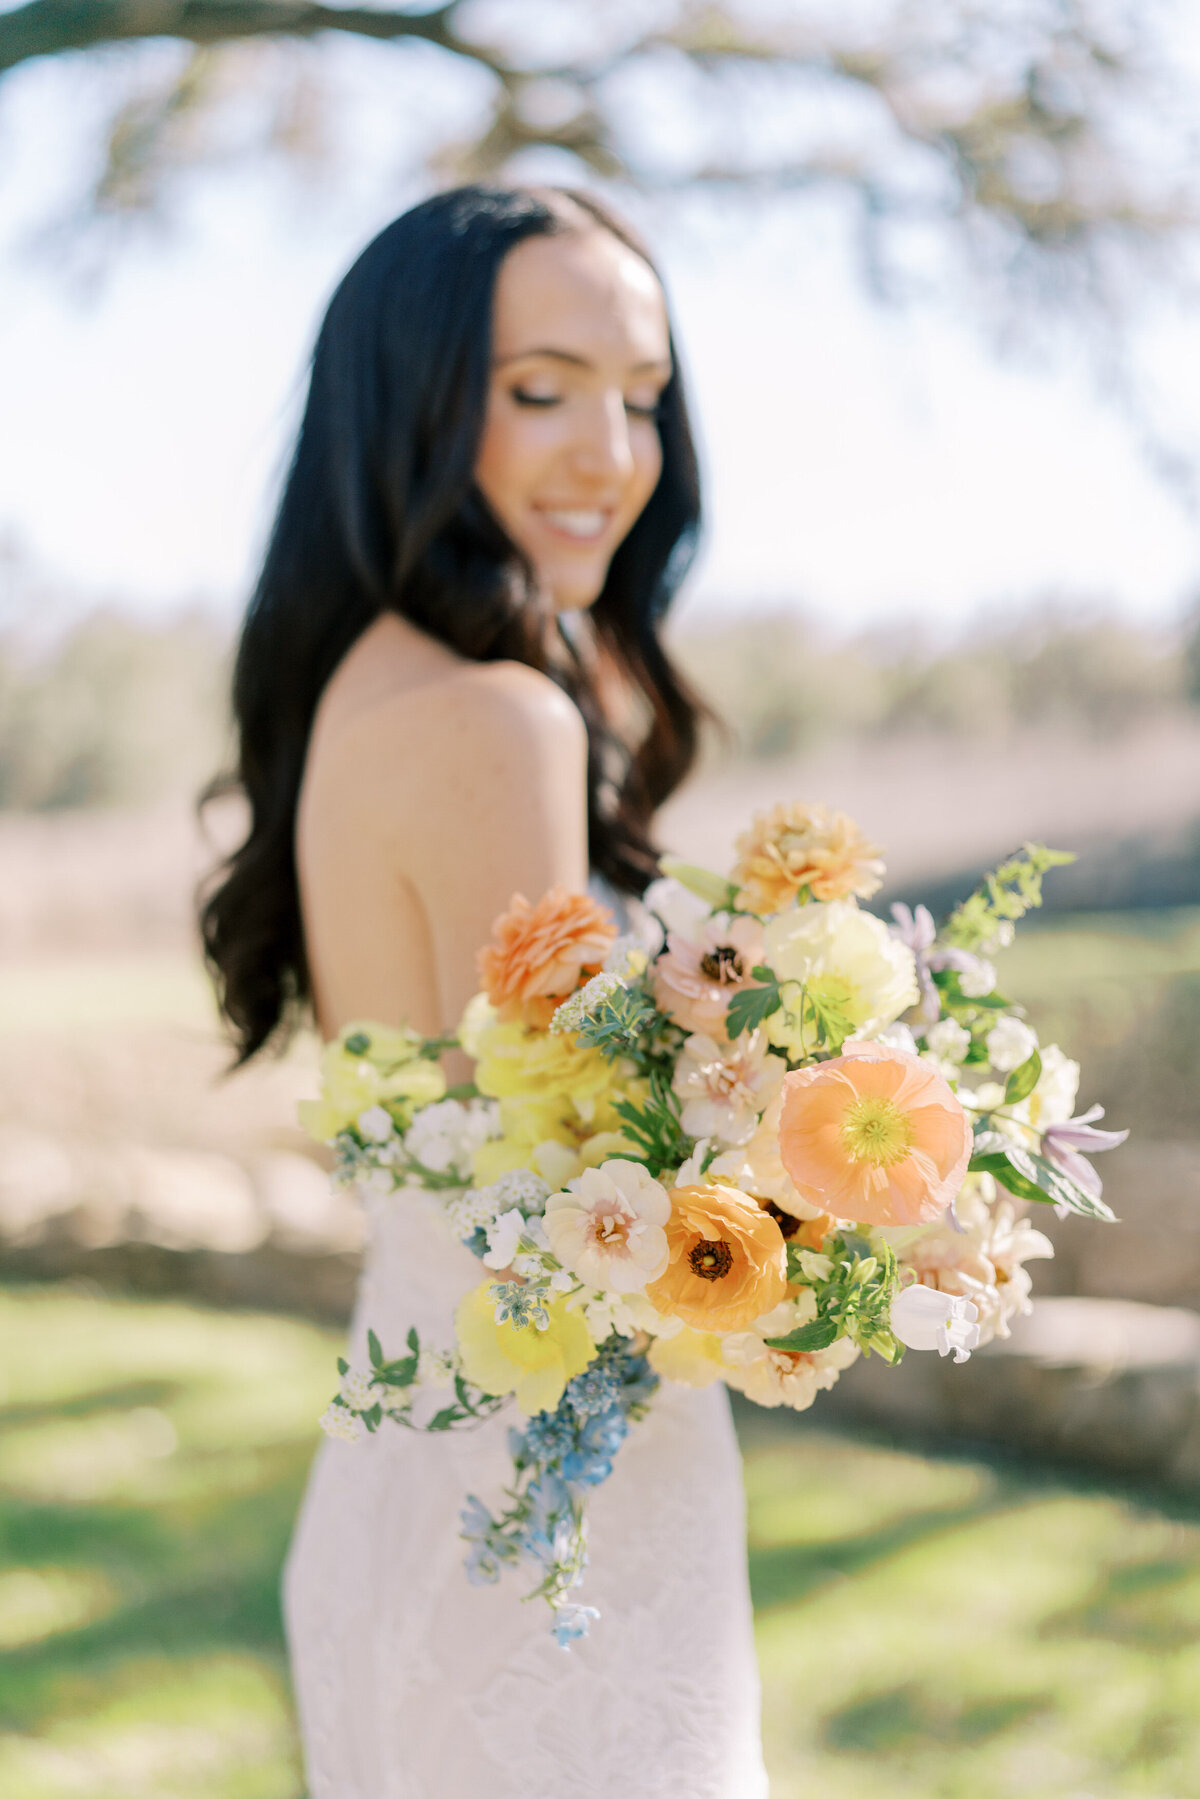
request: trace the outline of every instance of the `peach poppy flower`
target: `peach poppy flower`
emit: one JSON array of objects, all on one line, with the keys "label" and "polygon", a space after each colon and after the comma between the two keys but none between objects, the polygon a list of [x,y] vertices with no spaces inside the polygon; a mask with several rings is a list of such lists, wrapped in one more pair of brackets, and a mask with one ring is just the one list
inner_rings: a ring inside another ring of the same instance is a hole
[{"label": "peach poppy flower", "polygon": [[738,901],[747,909],[764,914],[779,912],[790,906],[805,887],[816,900],[827,901],[855,896],[867,899],[879,889],[885,869],[878,848],[863,837],[856,824],[846,814],[796,802],[778,805],[755,818],[749,831],[737,840],[739,860],[732,877],[742,888]]},{"label": "peach poppy flower", "polygon": [[495,919],[490,943],[478,953],[478,967],[483,988],[502,1021],[545,1027],[562,1000],[576,990],[582,978],[598,971],[617,935],[609,910],[587,895],[555,886],[532,907],[522,894],[515,894],[507,911]]},{"label": "peach poppy flower", "polygon": [[840,1057],[789,1073],[784,1082],[779,1131],[781,1161],[800,1195],[835,1217],[880,1225],[924,1223],[941,1214],[963,1184],[973,1146],[970,1121],[943,1077],[918,1057],[872,1042],[852,1042]]},{"label": "peach poppy flower", "polygon": [[727,1039],[725,1023],[729,1001],[744,985],[757,985],[750,972],[763,958],[763,932],[756,920],[723,912],[700,921],[688,931],[668,930],[665,950],[654,966],[654,993],[656,1005],[689,1032]]},{"label": "peach poppy flower", "polygon": [[784,1300],[787,1287],[785,1242],[777,1224],[754,1200],[732,1188],[714,1185],[677,1187],[670,1194],[672,1213],[665,1227],[670,1260],[664,1274],[646,1288],[646,1296],[661,1315],[678,1317],[700,1332],[740,1331]]}]

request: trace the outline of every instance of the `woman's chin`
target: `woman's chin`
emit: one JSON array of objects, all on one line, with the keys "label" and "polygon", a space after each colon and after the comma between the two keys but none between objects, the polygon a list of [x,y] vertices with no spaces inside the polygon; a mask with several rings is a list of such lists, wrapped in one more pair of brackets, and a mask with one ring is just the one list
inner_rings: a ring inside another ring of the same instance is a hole
[{"label": "woman's chin", "polygon": [[608,573],[606,564],[603,568],[584,575],[577,573],[566,575],[558,571],[547,571],[544,577],[544,585],[554,611],[558,613],[576,612],[586,610],[595,602],[602,590]]}]

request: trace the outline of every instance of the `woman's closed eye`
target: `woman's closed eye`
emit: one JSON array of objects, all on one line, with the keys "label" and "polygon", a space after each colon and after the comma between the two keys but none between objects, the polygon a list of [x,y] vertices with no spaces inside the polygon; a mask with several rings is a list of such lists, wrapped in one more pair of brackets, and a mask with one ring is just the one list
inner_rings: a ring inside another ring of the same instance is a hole
[{"label": "woman's closed eye", "polygon": [[[536,393],[516,386],[511,391],[511,397],[520,406],[546,409],[562,404],[565,395],[553,393]],[[660,404],[660,395],[653,398],[640,398],[626,397],[625,409],[631,416],[652,420],[657,417]]]},{"label": "woman's closed eye", "polygon": [[516,403],[523,406],[548,408],[560,404],[563,398],[562,394],[552,393],[534,393],[520,387],[514,387],[511,391],[511,396]]}]

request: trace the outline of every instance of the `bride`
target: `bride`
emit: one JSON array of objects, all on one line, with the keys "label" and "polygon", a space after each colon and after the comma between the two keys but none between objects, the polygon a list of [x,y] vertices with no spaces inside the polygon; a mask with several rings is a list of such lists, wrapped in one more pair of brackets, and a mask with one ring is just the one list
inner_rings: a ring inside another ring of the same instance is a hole
[{"label": "bride", "polygon": [[[357,1017],[450,1031],[477,985],[475,953],[517,890],[534,899],[553,884],[636,896],[655,873],[652,814],[690,767],[699,712],[661,647],[659,626],[688,561],[699,517],[696,465],[662,286],[639,240],[592,197],[558,190],[465,188],[435,196],[392,223],[367,247],[336,291],[319,335],[298,443],[238,656],[233,692],[251,829],[203,911],[205,945],[244,1061],[309,1009],[326,1037]],[[669,1388],[631,1438],[590,1506],[592,1563],[580,1596],[602,1613],[590,1636],[564,1653],[511,1584],[468,1585],[458,1518],[465,1492],[498,1500],[508,1467],[503,1415],[472,1432],[432,1438],[395,1430],[356,1444],[326,1441],[317,1454],[284,1572],[285,1618],[310,1799],[762,1799],[766,1792],[746,1570],[741,1469],[723,1388]],[[475,1260],[420,1203],[368,1199],[371,1233],[350,1339],[360,1360],[368,1320],[388,1346],[415,1323],[425,1341],[448,1343],[454,1302],[479,1278]]]}]

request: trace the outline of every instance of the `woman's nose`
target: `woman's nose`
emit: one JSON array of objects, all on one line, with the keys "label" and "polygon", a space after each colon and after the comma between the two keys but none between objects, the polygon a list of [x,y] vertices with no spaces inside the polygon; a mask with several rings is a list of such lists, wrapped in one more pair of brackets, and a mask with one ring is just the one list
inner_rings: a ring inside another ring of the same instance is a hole
[{"label": "woman's nose", "polygon": [[614,390],[596,395],[585,411],[574,447],[574,461],[581,472],[611,480],[622,481],[632,472],[634,465],[628,417],[623,392]]}]

